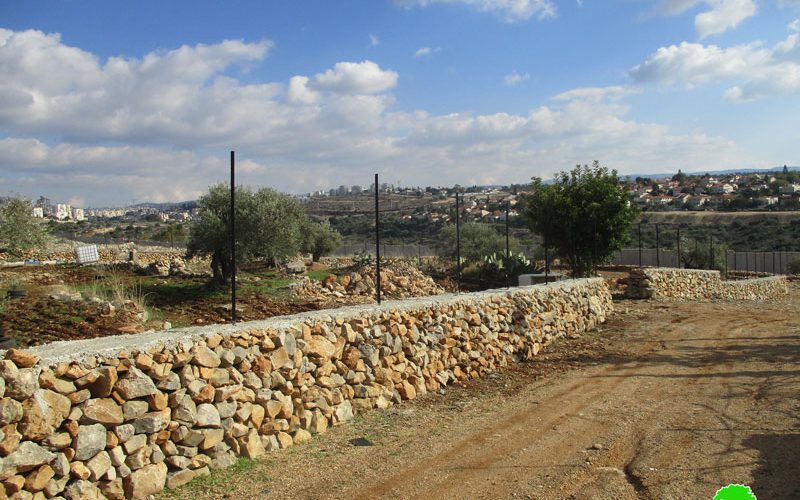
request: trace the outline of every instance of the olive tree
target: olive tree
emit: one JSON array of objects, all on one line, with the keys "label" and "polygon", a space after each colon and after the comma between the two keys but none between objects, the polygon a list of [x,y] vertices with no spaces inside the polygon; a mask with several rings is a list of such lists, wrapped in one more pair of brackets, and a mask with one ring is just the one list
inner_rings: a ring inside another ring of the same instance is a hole
[{"label": "olive tree", "polygon": [[304,237],[302,249],[304,253],[311,253],[313,262],[317,262],[324,255],[328,255],[342,245],[342,238],[339,232],[334,229],[327,223],[310,222],[304,229]]},{"label": "olive tree", "polygon": [[32,250],[44,251],[50,241],[49,230],[43,221],[33,216],[33,208],[29,200],[18,196],[7,199],[0,207],[0,249],[5,251],[14,256],[21,257]]},{"label": "olive tree", "polygon": [[526,195],[525,219],[532,231],[542,236],[547,245],[556,249],[562,259],[568,263],[575,278],[595,274],[598,265],[609,260],[613,253],[623,248],[629,238],[629,230],[638,212],[631,204],[627,194],[619,183],[617,172],[600,166],[596,160],[591,167],[578,165],[571,171],[557,174],[552,184],[544,184],[540,178],[533,178],[531,194]]},{"label": "olive tree", "polygon": [[[489,224],[473,222],[464,224],[460,227],[460,253],[463,263],[481,263],[485,258],[495,254],[505,254],[506,247],[505,236]],[[438,246],[441,253],[450,258],[456,258],[456,225],[450,224],[443,227],[440,233]],[[509,241],[510,251],[515,252],[519,250],[519,241],[512,236]]]},{"label": "olive tree", "polygon": [[[299,252],[303,241],[302,228],[307,225],[307,219],[299,203],[294,198],[267,188],[262,188],[254,192],[246,187],[238,186],[235,190],[235,224],[236,262],[241,263],[261,259],[274,261],[295,255]],[[212,284],[219,285],[229,283],[232,275],[230,244],[230,186],[219,184],[209,188],[208,192],[198,200],[199,220],[192,226],[187,247],[187,256],[191,257],[197,254],[211,254]]]}]

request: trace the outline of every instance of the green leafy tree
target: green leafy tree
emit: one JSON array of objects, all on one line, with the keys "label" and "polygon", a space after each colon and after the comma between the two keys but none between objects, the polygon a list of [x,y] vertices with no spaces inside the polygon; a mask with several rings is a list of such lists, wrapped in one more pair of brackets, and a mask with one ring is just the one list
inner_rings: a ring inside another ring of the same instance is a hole
[{"label": "green leafy tree", "polygon": [[677,182],[681,184],[685,183],[688,179],[688,176],[681,171],[681,169],[678,169],[678,172],[670,179],[673,181]]},{"label": "green leafy tree", "polygon": [[169,242],[171,247],[174,247],[176,243],[182,243],[186,241],[187,237],[187,233],[184,225],[180,223],[173,223],[167,225],[153,236],[155,240]]},{"label": "green leafy tree", "polygon": [[691,269],[704,269],[717,270],[721,272],[725,272],[727,255],[729,250],[726,244],[717,242],[697,241],[688,237],[681,237],[681,245],[683,249],[680,257],[683,267]]},{"label": "green leafy tree", "polygon": [[19,196],[8,198],[0,207],[0,250],[4,250],[13,256],[22,257],[32,250],[44,251],[50,242],[49,229],[43,221],[33,216],[31,202]]},{"label": "green leafy tree", "polygon": [[621,249],[629,239],[629,232],[638,210],[630,204],[627,194],[619,183],[617,172],[600,166],[596,160],[591,167],[578,165],[570,172],[558,173],[553,184],[544,184],[540,178],[533,178],[531,194],[527,196],[524,217],[532,231],[542,236],[547,245],[556,249],[560,255],[570,266],[574,277],[581,277],[595,274],[598,265],[609,260],[613,253]]},{"label": "green leafy tree", "polygon": [[318,262],[321,256],[328,255],[338,248],[342,243],[342,238],[339,232],[334,229],[327,223],[322,223],[310,222],[304,230],[304,238],[302,248],[303,252],[310,253],[314,262]]},{"label": "green leafy tree", "polygon": [[[460,236],[461,246],[460,253],[462,260],[465,264],[482,262],[485,257],[495,254],[505,255],[506,246],[505,241],[505,236],[489,224],[481,223],[469,223],[461,225]],[[456,258],[456,226],[451,224],[443,227],[439,236],[439,250],[445,257]],[[512,237],[508,240],[511,252],[518,252],[520,244],[516,238]]]},{"label": "green leafy tree", "polygon": [[[236,259],[238,264],[259,259],[275,261],[297,254],[303,241],[302,230],[308,223],[300,205],[294,198],[267,188],[262,188],[255,192],[248,188],[239,186],[235,191],[235,220]],[[209,187],[209,192],[198,200],[199,220],[191,228],[187,250],[188,258],[197,254],[211,254],[212,284],[219,285],[230,283],[232,273],[230,245],[230,187],[224,183]]]}]

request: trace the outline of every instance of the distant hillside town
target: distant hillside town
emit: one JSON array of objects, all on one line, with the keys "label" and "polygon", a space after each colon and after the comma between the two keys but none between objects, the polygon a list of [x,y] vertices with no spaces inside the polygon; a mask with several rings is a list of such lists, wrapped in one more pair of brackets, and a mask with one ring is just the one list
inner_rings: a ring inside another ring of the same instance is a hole
[{"label": "distant hillside town", "polygon": [[[686,174],[680,171],[671,176],[657,178],[625,176],[619,181],[628,191],[632,202],[645,211],[741,211],[800,210],[800,171],[785,167],[779,170],[744,173]],[[422,216],[432,222],[449,222],[452,217],[451,206],[455,192],[463,193],[462,212],[473,220],[495,222],[505,220],[505,205],[509,206],[508,218],[517,218],[517,193],[523,194],[528,185],[497,186],[401,187],[384,183],[378,187],[381,194],[381,211],[394,212],[406,217]],[[41,196],[33,204],[33,216],[57,221],[100,221],[105,220],[123,222],[147,221],[152,222],[191,222],[197,215],[196,202],[166,203],[148,203],[123,207],[105,208],[79,208],[66,203],[53,202],[49,197]],[[374,210],[374,184],[367,188],[357,185],[342,185],[336,188],[297,195],[308,213],[324,217],[339,214],[367,213]]]}]

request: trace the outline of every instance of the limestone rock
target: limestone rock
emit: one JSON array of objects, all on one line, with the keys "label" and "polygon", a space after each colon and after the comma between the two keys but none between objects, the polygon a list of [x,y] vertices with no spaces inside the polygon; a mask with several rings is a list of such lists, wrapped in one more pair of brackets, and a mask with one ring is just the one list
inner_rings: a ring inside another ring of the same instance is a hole
[{"label": "limestone rock", "polygon": [[23,407],[21,403],[9,397],[4,397],[0,402],[0,425],[8,425],[6,424],[17,422],[23,418]]},{"label": "limestone rock", "polygon": [[5,472],[11,469],[16,469],[20,471],[25,471],[53,461],[57,455],[37,444],[30,441],[23,441],[16,450],[0,462],[0,471]]},{"label": "limestone rock", "polygon": [[86,462],[86,467],[91,471],[90,479],[95,482],[99,480],[112,466],[109,454],[105,451],[101,451],[92,458]]},{"label": "limestone rock", "polygon": [[243,455],[252,460],[261,456],[265,453],[265,450],[260,437],[258,433],[255,429],[251,429],[247,435],[239,439],[240,447]]},{"label": "limestone rock", "polygon": [[95,424],[91,425],[80,425],[78,434],[74,441],[75,457],[76,460],[87,460],[93,457],[100,451],[104,449],[106,444],[106,428],[101,424]]},{"label": "limestone rock", "polygon": [[25,487],[28,491],[37,492],[45,489],[48,483],[55,475],[53,468],[46,464],[41,466],[37,469],[29,473],[25,479]]},{"label": "limestone rock", "polygon": [[212,368],[220,366],[221,362],[220,357],[215,352],[204,345],[200,345],[195,348],[192,363],[200,366]]},{"label": "limestone rock", "polygon": [[116,368],[112,367],[102,367],[96,370],[97,379],[88,387],[93,397],[98,398],[105,398],[109,396],[118,380],[118,376]]},{"label": "limestone rock", "polygon": [[187,469],[183,469],[175,472],[168,473],[166,481],[166,487],[170,489],[174,489],[186,484],[196,477],[196,472],[192,470]]},{"label": "limestone rock", "polygon": [[99,423],[107,425],[111,425],[122,424],[124,420],[122,408],[112,399],[105,398],[103,399],[91,399],[85,402],[82,408],[83,412],[83,418],[90,423]]},{"label": "limestone rock", "polygon": [[152,434],[157,432],[166,427],[167,423],[164,416],[164,413],[160,412],[151,412],[137,418],[132,421],[136,434]]},{"label": "limestone rock", "polygon": [[146,375],[137,368],[131,367],[123,378],[117,381],[115,388],[124,399],[128,400],[151,395],[156,393],[157,389],[152,379]]},{"label": "limestone rock", "polygon": [[197,407],[197,412],[196,425],[200,427],[221,427],[221,421],[219,413],[215,406],[205,402]]},{"label": "limestone rock", "polygon": [[29,352],[20,350],[12,347],[11,349],[7,350],[5,355],[5,359],[10,360],[15,363],[18,367],[25,368],[33,367],[38,362],[39,357]]},{"label": "limestone rock", "polygon": [[78,480],[68,485],[64,491],[64,497],[69,500],[100,500],[106,498],[94,483],[86,480]]}]

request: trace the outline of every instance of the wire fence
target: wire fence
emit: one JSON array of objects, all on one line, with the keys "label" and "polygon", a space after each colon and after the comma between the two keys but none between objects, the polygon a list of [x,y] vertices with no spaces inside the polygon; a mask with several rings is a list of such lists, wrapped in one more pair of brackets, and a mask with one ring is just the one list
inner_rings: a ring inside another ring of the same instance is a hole
[{"label": "wire fence", "polygon": [[[722,250],[722,254],[716,263],[726,266],[721,270],[774,274],[789,274],[789,263],[800,260],[800,252],[788,251],[746,251]],[[687,253],[697,250],[688,249],[680,254],[676,249],[636,248],[626,248],[613,255],[606,264],[612,266],[655,267],[663,267],[680,268],[687,267],[686,259]],[[381,244],[381,256],[386,257],[411,259],[418,258],[447,258],[447,253],[440,247],[428,244],[405,244]],[[349,243],[341,246],[331,255],[335,257],[351,257],[359,255],[375,255],[374,241],[365,240],[361,243]],[[520,247],[520,253],[531,259],[541,258],[545,251],[542,246],[527,245]],[[690,266],[692,267],[711,267],[713,266]]]}]

